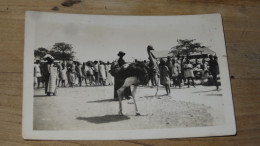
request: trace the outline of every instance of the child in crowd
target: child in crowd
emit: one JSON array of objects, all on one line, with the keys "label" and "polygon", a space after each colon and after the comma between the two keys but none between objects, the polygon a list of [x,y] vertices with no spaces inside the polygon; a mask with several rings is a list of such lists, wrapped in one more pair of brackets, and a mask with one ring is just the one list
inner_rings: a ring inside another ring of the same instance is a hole
[{"label": "child in crowd", "polygon": [[67,70],[64,63],[63,65],[62,63],[61,77],[62,85],[60,86],[65,87],[65,80],[67,80]]}]

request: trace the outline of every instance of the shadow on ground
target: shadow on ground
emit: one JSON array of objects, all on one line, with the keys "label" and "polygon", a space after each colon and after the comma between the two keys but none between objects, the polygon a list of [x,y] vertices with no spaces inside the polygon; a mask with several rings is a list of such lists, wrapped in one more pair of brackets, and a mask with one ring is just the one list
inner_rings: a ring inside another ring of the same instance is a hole
[{"label": "shadow on ground", "polygon": [[155,95],[157,96],[153,95],[146,95],[143,97],[148,98],[157,98],[169,96],[171,95],[163,94],[161,95]]},{"label": "shadow on ground", "polygon": [[222,96],[222,94],[206,94],[206,96]]},{"label": "shadow on ground", "polygon": [[42,95],[34,95],[34,97],[50,97],[52,96]]},{"label": "shadow on ground", "polygon": [[202,93],[215,91],[217,90],[215,89],[212,90],[202,91],[191,92],[194,93]]},{"label": "shadow on ground", "polygon": [[101,100],[91,101],[86,102],[89,103],[93,103],[106,102],[119,102],[113,99],[103,99],[105,100]]},{"label": "shadow on ground", "polygon": [[116,115],[104,115],[104,116],[88,117],[78,117],[75,119],[80,120],[81,120],[93,123],[99,124],[112,122],[116,122],[131,119],[127,116],[123,115],[124,116]]}]

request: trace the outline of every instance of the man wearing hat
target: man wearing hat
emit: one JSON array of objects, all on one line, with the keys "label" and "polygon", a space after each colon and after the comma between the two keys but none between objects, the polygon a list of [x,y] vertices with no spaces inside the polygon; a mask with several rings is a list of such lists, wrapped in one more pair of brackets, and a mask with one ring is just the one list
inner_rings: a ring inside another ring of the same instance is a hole
[{"label": "man wearing hat", "polygon": [[[118,100],[118,96],[117,91],[124,83],[124,81],[120,80],[115,76],[114,79],[114,99],[117,100]],[[125,55],[125,53],[121,51],[120,50],[118,54],[116,54],[120,57],[119,58],[117,61],[119,67],[121,67],[126,63],[124,59],[123,58]],[[129,87],[127,88],[126,88],[124,92],[124,96],[126,99],[130,99],[131,93],[131,88]]]}]

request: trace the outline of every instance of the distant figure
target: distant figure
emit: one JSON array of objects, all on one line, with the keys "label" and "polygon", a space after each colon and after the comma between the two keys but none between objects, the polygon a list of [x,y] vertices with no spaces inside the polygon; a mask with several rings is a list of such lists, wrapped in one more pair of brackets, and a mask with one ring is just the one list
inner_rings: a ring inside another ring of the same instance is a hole
[{"label": "distant figure", "polygon": [[148,73],[149,71],[149,80],[151,81],[152,87],[155,86],[157,86],[158,82],[157,84],[156,70],[155,69],[152,61],[149,61],[148,67],[149,69]]},{"label": "distant figure", "polygon": [[181,87],[181,77],[180,79],[181,69],[179,63],[178,64],[177,60],[173,59],[172,62],[173,67],[172,68],[172,76],[173,84],[176,88],[176,85],[178,85],[180,89]]},{"label": "distant figure", "polygon": [[91,62],[87,62],[87,65],[85,67],[86,75],[89,81],[89,85],[93,85],[93,84],[95,80],[94,75],[94,71],[93,71]]},{"label": "distant figure", "polygon": [[66,87],[65,81],[67,80],[67,70],[65,66],[65,64],[62,64],[61,75],[61,79],[60,77],[62,84],[61,86],[63,87]]},{"label": "distant figure", "polygon": [[105,67],[106,72],[107,76],[107,81],[108,85],[113,85],[112,76],[110,72],[111,70],[111,65],[109,61],[108,61]]},{"label": "distant figure", "polygon": [[104,64],[104,62],[100,61],[99,70],[100,77],[100,81],[103,86],[106,85],[106,81],[107,77],[106,76],[106,72]]},{"label": "distant figure", "polygon": [[168,96],[170,93],[170,73],[171,73],[167,66],[165,61],[162,59],[161,58],[159,66],[160,68],[160,84],[164,86],[165,86],[166,92]]},{"label": "distant figure", "polygon": [[41,76],[40,62],[39,60],[36,60],[36,63],[34,65],[34,86],[38,85],[37,86],[38,89],[40,86],[41,80],[42,74]]},{"label": "distant figure", "polygon": [[56,95],[57,95],[57,89],[56,82],[58,75],[58,69],[57,65],[54,64],[54,58],[52,56],[48,55],[47,55],[44,57],[46,61],[47,59],[47,66],[48,74],[47,72],[48,79],[46,83],[45,84],[45,92],[49,97],[51,94]]},{"label": "distant figure", "polygon": [[74,68],[76,68],[74,63],[72,63],[69,67],[68,69],[69,73],[70,86],[73,87],[75,86],[76,80],[76,69]]},{"label": "distant figure", "polygon": [[[169,76],[170,74],[170,79],[172,79],[172,69],[173,65],[171,59],[171,57],[169,56],[167,56],[166,66],[167,66],[170,72]],[[171,87],[171,84],[170,85]]]},{"label": "distant figure", "polygon": [[94,73],[95,81],[95,85],[99,85],[99,69],[98,65],[99,67],[98,61],[94,61]]},{"label": "distant figure", "polygon": [[184,65],[184,76],[188,81],[188,89],[190,86],[190,80],[192,80],[192,85],[195,87],[194,79],[193,66],[189,60],[187,59],[186,58],[186,63]]},{"label": "distant figure", "polygon": [[217,60],[217,56],[214,56],[214,60],[213,61],[213,56],[211,55],[208,57],[210,58],[209,65],[209,71],[211,74],[213,78],[213,81],[215,85],[217,90],[219,90],[219,86],[217,80],[217,76],[219,73],[219,66]]},{"label": "distant figure", "polygon": [[184,60],[183,62],[184,57],[181,57],[179,54],[177,57],[178,64],[179,63],[181,71],[180,69],[181,74],[180,72],[179,77],[181,84],[183,82],[184,83],[185,82],[184,71],[184,67],[183,69],[184,63],[183,64]]},{"label": "distant figure", "polygon": [[76,69],[78,82],[79,86],[82,86],[82,76],[83,78],[82,70],[82,66],[80,62],[76,62]]}]

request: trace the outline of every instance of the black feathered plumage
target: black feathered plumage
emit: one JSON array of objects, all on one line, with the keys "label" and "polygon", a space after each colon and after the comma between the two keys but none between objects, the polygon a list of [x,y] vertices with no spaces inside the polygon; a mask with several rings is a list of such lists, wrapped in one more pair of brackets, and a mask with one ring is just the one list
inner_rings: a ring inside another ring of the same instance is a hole
[{"label": "black feathered plumage", "polygon": [[137,77],[140,82],[138,83],[145,86],[149,81],[149,75],[148,71],[149,69],[144,63],[140,62],[133,62],[135,63],[125,64],[121,67],[117,66],[119,65],[113,65],[112,63],[111,70],[111,74],[119,79],[124,80],[129,77]]}]

